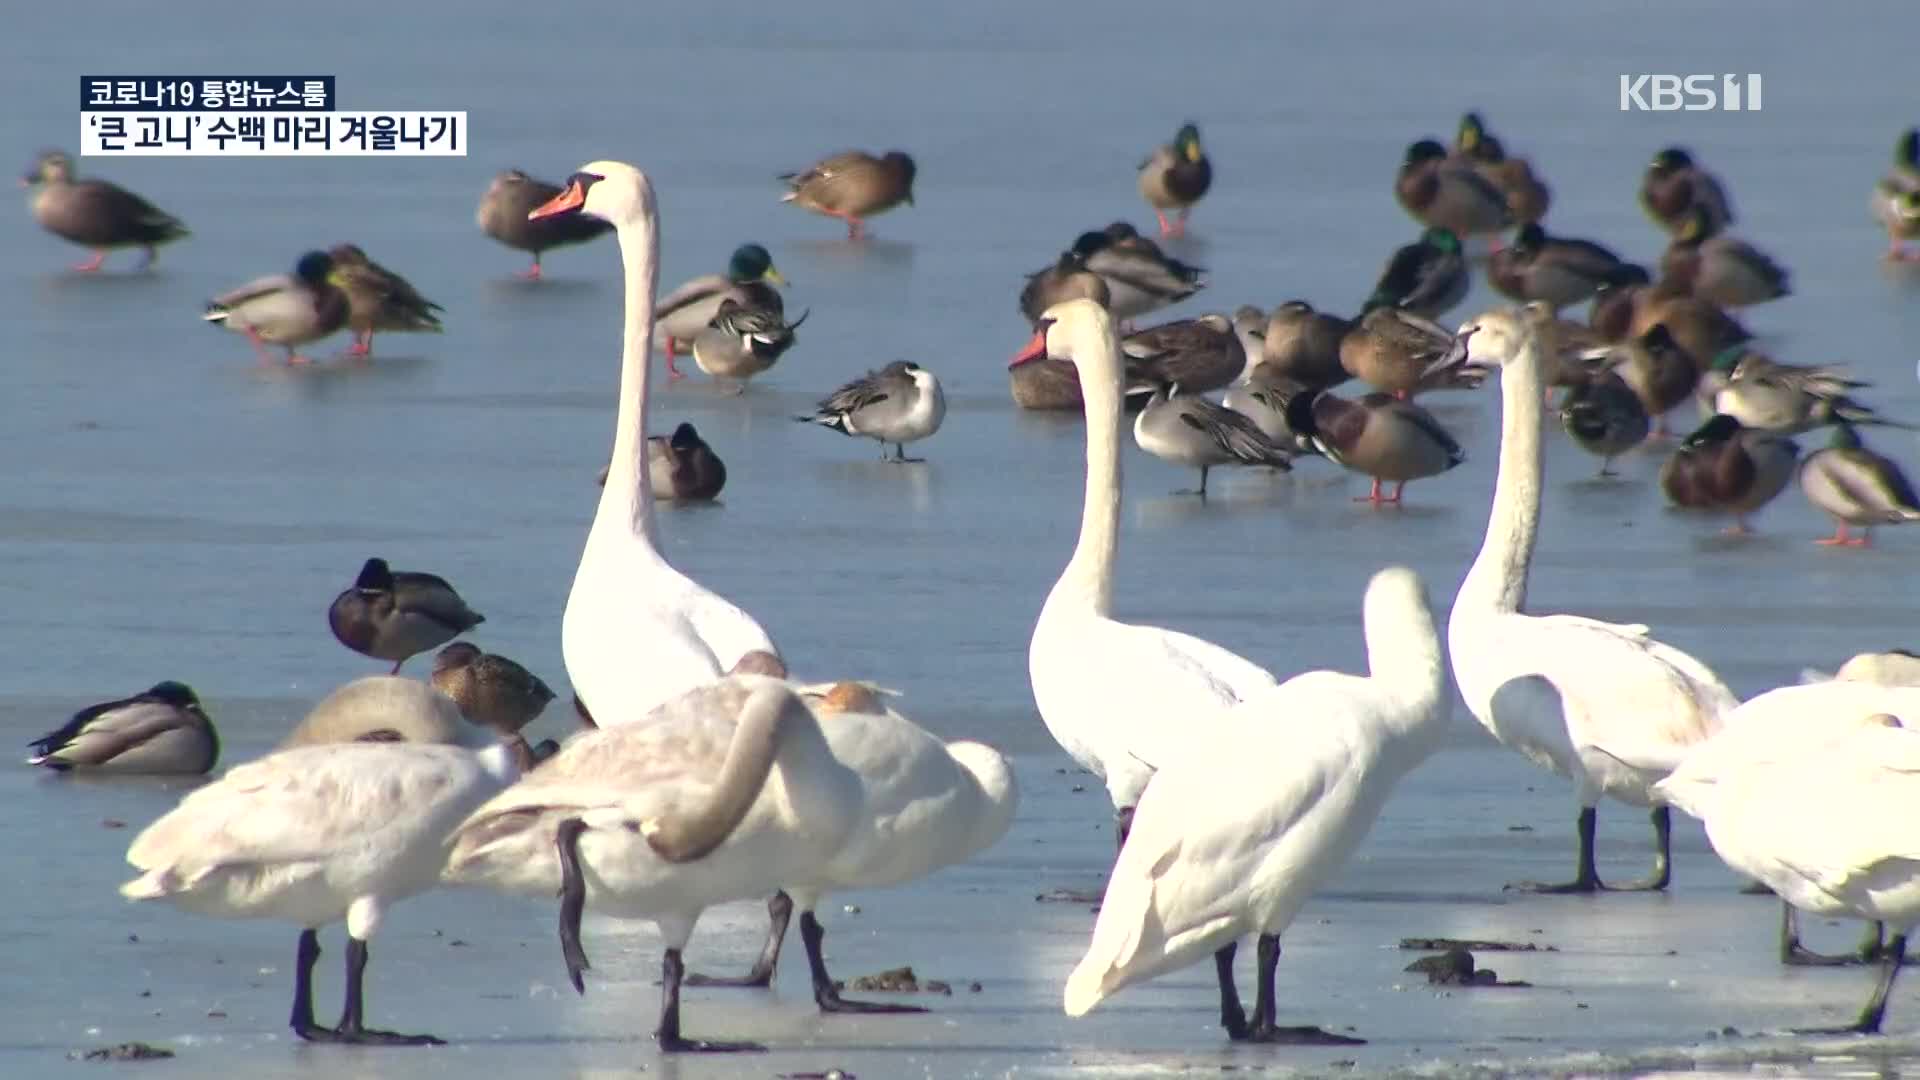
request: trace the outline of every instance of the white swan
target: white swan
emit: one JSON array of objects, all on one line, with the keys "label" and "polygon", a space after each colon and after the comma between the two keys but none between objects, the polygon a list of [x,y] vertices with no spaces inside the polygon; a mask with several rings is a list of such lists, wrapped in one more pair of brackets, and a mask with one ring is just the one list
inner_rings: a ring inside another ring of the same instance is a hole
[{"label": "white swan", "polygon": [[[1717,737],[1656,787],[1656,794],[1702,820],[1714,849],[1732,868],[1759,879],[1795,908],[1824,916],[1845,916],[1885,922],[1894,928],[1874,995],[1853,1025],[1816,1030],[1821,1033],[1878,1033],[1893,982],[1904,961],[1907,937],[1920,918],[1920,835],[1912,825],[1920,803],[1920,730],[1920,690],[1830,683],[1778,690],[1774,717],[1828,730],[1820,739],[1768,744],[1772,752],[1753,753],[1753,746],[1716,747]],[[1834,688],[1847,695],[1874,689],[1906,698],[1901,712],[1831,712],[1839,704],[1831,697],[1817,701],[1818,692]]]},{"label": "white swan", "polygon": [[1471,712],[1499,741],[1544,768],[1572,779],[1580,807],[1578,873],[1569,884],[1518,886],[1535,891],[1590,892],[1606,888],[1595,871],[1593,838],[1598,800],[1604,795],[1638,806],[1651,806],[1657,847],[1653,877],[1629,889],[1664,889],[1670,879],[1670,813],[1649,789],[1678,765],[1689,749],[1711,736],[1738,699],[1697,659],[1649,637],[1645,625],[1622,625],[1571,615],[1530,615],[1523,610],[1540,509],[1541,474],[1542,356],[1537,313],[1493,311],[1462,327],[1473,362],[1501,364],[1502,432],[1497,479],[1486,538],[1454,601],[1447,632],[1455,679]]},{"label": "white swan", "polygon": [[[1364,623],[1369,675],[1360,677],[1323,671],[1305,673],[1257,694],[1230,711],[1227,724],[1192,734],[1190,751],[1161,767],[1139,802],[1130,835],[1111,874],[1089,949],[1066,983],[1065,1012],[1079,1017],[1124,986],[1214,955],[1220,988],[1222,1022],[1231,1039],[1271,1042],[1359,1043],[1317,1028],[1275,1027],[1274,978],[1280,936],[1308,899],[1362,842],[1397,781],[1438,747],[1448,721],[1446,662],[1424,585],[1413,571],[1395,566],[1376,573],[1365,592]],[[1257,934],[1259,965],[1255,1017],[1249,1026],[1235,987],[1232,969],[1238,938]]]},{"label": "white swan", "polygon": [[562,654],[573,688],[601,727],[634,722],[657,705],[732,668],[747,651],[779,652],[767,633],[751,616],[671,566],[659,550],[646,452],[649,352],[658,269],[658,217],[652,184],[643,172],[622,162],[598,161],[585,165],[567,181],[561,194],[530,213],[536,219],[574,211],[610,222],[615,228],[623,260],[626,290],[622,362],[615,436],[607,477],[567,603],[562,624]]},{"label": "white swan", "polygon": [[790,882],[768,903],[773,923],[761,956],[747,975],[736,978],[688,976],[689,985],[770,986],[791,912],[797,907],[816,1001],[823,1013],[923,1012],[920,1007],[843,1000],[826,968],[822,948],[824,933],[815,913],[821,896],[833,890],[898,886],[969,858],[995,844],[1009,829],[1020,797],[1010,762],[994,748],[972,741],[944,742],[883,703],[875,688],[853,681],[798,689],[815,713],[834,756],[861,778],[864,795],[860,817],[839,853]]},{"label": "white swan", "polygon": [[1112,580],[1121,494],[1119,462],[1123,374],[1119,346],[1109,313],[1096,302],[1082,299],[1055,304],[1043,313],[1035,336],[1013,366],[1050,356],[1069,360],[1077,367],[1085,406],[1087,437],[1087,479],[1081,530],[1072,557],[1044,603],[1030,644],[1029,672],[1036,705],[1051,734],[1070,755],[1105,781],[1123,842],[1130,816],[1155,767],[1211,721],[1203,718],[1276,684],[1271,673],[1227,650],[1187,634],[1117,621],[1112,616]]},{"label": "white swan", "polygon": [[467,720],[455,701],[425,682],[400,676],[372,675],[348,682],[325,696],[278,745],[278,750],[301,746],[355,742],[399,742],[456,745],[477,749],[502,741],[495,733]]},{"label": "white swan", "polygon": [[[511,781],[516,773],[507,747],[495,746],[476,754],[454,746],[352,743],[283,750],[234,768],[221,779],[187,795],[178,806],[139,834],[126,857],[143,875],[120,888],[130,900],[165,899],[189,911],[224,918],[275,918],[300,925],[290,1026],[298,1037],[312,1041],[398,1045],[438,1044],[438,1038],[368,1029],[363,1024],[363,978],[369,943],[390,906],[436,885],[447,857],[449,832],[464,816]],[[316,928],[345,918],[347,932],[345,1008],[337,1028],[316,1026],[311,1003],[311,971],[320,953]]]},{"label": "white swan", "polygon": [[[1884,654],[1864,654],[1849,661],[1838,678],[1777,688],[1752,697],[1730,712],[1719,732],[1688,754],[1682,767],[1697,776],[1779,764],[1825,750],[1852,733],[1869,717],[1879,714],[1893,715],[1920,725],[1920,681],[1902,682],[1891,673],[1875,669],[1871,662]],[[1883,926],[1873,926],[1862,944],[1850,954],[1831,955],[1815,953],[1801,946],[1794,907],[1783,902],[1778,944],[1781,963],[1796,966],[1839,966],[1881,959],[1885,947]]]},{"label": "white swan", "polygon": [[840,852],[861,811],[862,781],[835,758],[810,710],[783,682],[760,676],[730,676],[683,693],[634,723],[582,733],[521,781],[477,811],[456,829],[445,878],[537,897],[561,896],[561,946],[574,987],[585,992],[581,973],[588,965],[578,939],[581,911],[588,904],[615,917],[652,919],[664,940],[663,1003],[655,1038],[664,1051],[759,1049],[751,1044],[690,1040],[681,1036],[679,1008],[683,950],[701,913],[713,904],[768,895],[784,883],[805,880]]}]

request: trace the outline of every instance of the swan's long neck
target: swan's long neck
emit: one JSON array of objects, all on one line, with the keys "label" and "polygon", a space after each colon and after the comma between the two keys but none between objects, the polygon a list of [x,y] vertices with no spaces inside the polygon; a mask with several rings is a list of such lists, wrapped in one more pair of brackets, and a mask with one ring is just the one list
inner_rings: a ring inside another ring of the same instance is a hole
[{"label": "swan's long neck", "polygon": [[686,809],[679,815],[649,821],[643,827],[648,844],[666,861],[677,863],[698,859],[725,842],[757,799],[790,733],[805,737],[806,731],[794,733],[790,729],[811,727],[812,738],[819,740],[818,726],[788,690],[769,680],[766,685],[755,690],[743,701],[731,741],[706,801]]},{"label": "swan's long neck", "polygon": [[1528,573],[1538,529],[1542,475],[1541,435],[1543,386],[1538,336],[1529,329],[1519,343],[1515,355],[1504,364],[1501,374],[1502,428],[1497,476],[1489,522],[1483,545],[1456,598],[1455,606],[1514,613],[1524,605]]},{"label": "swan's long neck", "polygon": [[1369,675],[1408,707],[1388,717],[1389,723],[1403,731],[1420,727],[1434,716],[1446,694],[1448,665],[1443,642],[1430,607],[1422,597],[1369,597],[1363,615]]},{"label": "swan's long neck", "polygon": [[1081,385],[1086,417],[1087,471],[1082,523],[1077,546],[1051,597],[1072,602],[1103,617],[1111,612],[1112,577],[1121,496],[1120,479],[1120,441],[1123,392],[1118,342],[1109,323],[1102,334],[1087,334],[1073,344],[1074,359]]},{"label": "swan's long neck", "polygon": [[646,460],[647,446],[646,417],[651,335],[658,274],[658,224],[645,213],[616,227],[623,262],[625,291],[622,363],[615,436],[609,468],[595,522],[616,525],[657,548],[653,522],[653,497]]}]

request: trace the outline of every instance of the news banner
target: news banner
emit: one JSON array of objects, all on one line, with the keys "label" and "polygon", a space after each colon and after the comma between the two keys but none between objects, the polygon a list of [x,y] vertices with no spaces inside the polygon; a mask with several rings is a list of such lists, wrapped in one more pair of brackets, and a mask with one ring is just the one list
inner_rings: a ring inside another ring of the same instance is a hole
[{"label": "news banner", "polygon": [[335,76],[82,76],[81,81],[81,155],[86,156],[140,155],[151,156],[467,156],[467,114],[463,111],[380,110],[338,111]]}]

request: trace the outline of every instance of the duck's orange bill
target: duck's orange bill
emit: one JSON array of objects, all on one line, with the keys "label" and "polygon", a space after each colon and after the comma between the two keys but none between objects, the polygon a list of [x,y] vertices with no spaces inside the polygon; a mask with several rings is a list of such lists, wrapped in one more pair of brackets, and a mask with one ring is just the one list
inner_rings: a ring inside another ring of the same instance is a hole
[{"label": "duck's orange bill", "polygon": [[584,203],[585,193],[584,188],[576,181],[570,181],[565,189],[545,203],[529,212],[528,220],[540,219],[576,209]]},{"label": "duck's orange bill", "polygon": [[1044,328],[1035,333],[1033,337],[1027,344],[1013,359],[1009,364],[1009,370],[1042,358],[1047,355],[1047,334]]}]

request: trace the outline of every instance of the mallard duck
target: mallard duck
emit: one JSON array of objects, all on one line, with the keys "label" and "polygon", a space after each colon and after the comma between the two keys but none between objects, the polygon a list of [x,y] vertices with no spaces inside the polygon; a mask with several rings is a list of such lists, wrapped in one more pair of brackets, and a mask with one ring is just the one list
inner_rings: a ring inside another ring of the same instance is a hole
[{"label": "mallard duck", "polygon": [[1342,363],[1342,342],[1359,321],[1318,311],[1304,300],[1291,300],[1276,306],[1266,325],[1261,365],[1272,374],[1294,378],[1309,386],[1323,389],[1338,385],[1353,376]]},{"label": "mallard duck", "polygon": [[1398,248],[1388,261],[1361,310],[1363,316],[1377,307],[1397,307],[1434,320],[1461,302],[1470,288],[1470,277],[1459,239],[1451,230],[1430,226],[1415,242]]},{"label": "mallard duck", "polygon": [[1715,230],[1705,209],[1696,205],[1687,212],[1679,230],[1661,259],[1663,278],[1675,288],[1727,308],[1762,303],[1791,294],[1787,271],[1769,256],[1743,240]]},{"label": "mallard duck", "polygon": [[471,609],[447,581],[427,572],[393,571],[383,558],[368,558],[353,586],[340,593],[328,609],[329,626],[337,640],[351,650],[373,658],[393,661],[396,675],[407,658],[446,643],[485,621],[483,616]]},{"label": "mallard duck", "polygon": [[445,309],[422,296],[405,278],[372,261],[356,244],[339,244],[329,250],[341,289],[345,292],[349,304],[348,325],[355,335],[355,341],[346,352],[352,356],[370,355],[373,332],[379,330],[402,332],[442,332],[442,324],[434,313]]},{"label": "mallard duck", "polygon": [[1464,113],[1457,128],[1453,150],[1453,157],[1477,164],[1495,164],[1506,159],[1504,143],[1485,128],[1483,119],[1476,110]]},{"label": "mallard duck", "polygon": [[1463,238],[1497,233],[1514,224],[1504,193],[1467,164],[1448,160],[1446,149],[1438,142],[1427,138],[1410,145],[1396,179],[1395,193],[1403,208],[1424,225],[1442,227]]},{"label": "mallard duck", "polygon": [[137,269],[146,270],[154,263],[157,247],[191,235],[184,223],[135,194],[109,182],[97,179],[76,179],[72,158],[61,150],[42,151],[21,182],[34,190],[29,202],[35,219],[46,231],[94,251],[94,258],[71,269],[90,273],[99,270],[110,249],[140,246],[145,254]]},{"label": "mallard duck", "polygon": [[677,367],[676,356],[680,348],[685,347],[714,321],[724,300],[731,299],[742,307],[784,314],[783,296],[774,286],[787,284],[787,280],[775,267],[768,251],[762,245],[749,243],[737,247],[730,257],[726,274],[708,274],[690,280],[661,299],[656,308],[654,343],[665,351],[669,376],[676,379],[685,376]]},{"label": "mallard duck", "polygon": [[516,736],[556,698],[554,692],[539,678],[518,663],[501,655],[486,653],[469,642],[455,642],[444,647],[435,657],[431,677],[432,685],[455,702],[467,720],[503,735]]},{"label": "mallard duck", "polygon": [[1909,128],[1896,142],[1892,166],[1888,173],[1875,184],[1870,202],[1871,213],[1888,232],[1889,248],[1886,257],[1891,260],[1905,260],[1918,257],[1907,247],[1907,242],[1920,237],[1920,129]]},{"label": "mallard duck", "polygon": [[1377,308],[1365,315],[1342,339],[1339,353],[1342,365],[1349,374],[1372,385],[1376,389],[1406,399],[1419,389],[1433,387],[1422,383],[1438,362],[1454,349],[1455,335],[1431,320],[1397,308]]},{"label": "mallard duck", "polygon": [[1491,255],[1487,269],[1488,280],[1495,290],[1517,301],[1545,300],[1556,310],[1591,298],[1607,286],[1633,283],[1646,275],[1643,268],[1632,267],[1604,246],[1585,239],[1549,236],[1538,223],[1527,223],[1518,230],[1511,245]]},{"label": "mallard duck", "polygon": [[1688,295],[1676,289],[1671,283],[1663,279],[1653,285],[1632,288],[1631,316],[1625,335],[1630,337],[1643,335],[1656,324],[1664,324],[1676,343],[1693,358],[1714,357],[1729,347],[1751,341],[1753,336],[1741,323],[1711,301]]},{"label": "mallard duck", "polygon": [[[1183,235],[1190,210],[1208,191],[1212,177],[1211,165],[1202,148],[1197,127],[1189,122],[1180,128],[1172,143],[1160,147],[1139,166],[1138,184],[1141,195],[1154,210],[1163,236]],[[1178,216],[1170,223],[1165,215],[1167,210],[1178,210]]]},{"label": "mallard duck", "polygon": [[1248,417],[1197,395],[1179,393],[1179,387],[1156,381],[1151,399],[1134,418],[1134,439],[1142,450],[1172,464],[1200,469],[1199,488],[1175,494],[1196,494],[1205,499],[1209,468],[1224,465],[1264,466],[1283,471],[1291,470],[1290,453],[1272,440]]},{"label": "mallard duck", "polygon": [[1641,302],[1640,296],[1650,288],[1652,279],[1645,268],[1637,264],[1624,263],[1613,283],[1602,284],[1595,293],[1587,315],[1588,326],[1605,342],[1619,341],[1629,336],[1636,305]]},{"label": "mallard duck", "polygon": [[497,174],[480,201],[476,218],[481,231],[507,247],[532,253],[532,266],[516,275],[529,280],[540,280],[542,276],[542,255],[546,250],[590,241],[613,230],[607,222],[586,214],[561,214],[530,218],[530,214],[562,193],[560,187],[533,178],[514,168]]},{"label": "mallard duck", "polygon": [[1157,381],[1180,386],[1187,394],[1203,394],[1227,386],[1242,375],[1248,365],[1246,351],[1229,318],[1212,312],[1194,319],[1165,323],[1134,332],[1121,339],[1123,352],[1133,363],[1128,364],[1130,371],[1140,371]]},{"label": "mallard duck", "polygon": [[1102,277],[1109,294],[1107,306],[1115,319],[1124,322],[1189,298],[1208,284],[1203,270],[1167,256],[1158,245],[1123,223],[1116,223],[1105,230],[1082,233],[1071,250],[1086,269]]},{"label": "mallard duck", "polygon": [[779,175],[791,189],[780,198],[807,210],[846,221],[850,241],[864,237],[864,218],[882,213],[903,203],[912,206],[916,165],[909,155],[895,149],[878,158],[861,151],[845,151],[830,156],[800,172]]},{"label": "mallard duck", "polygon": [[[1080,256],[1075,251],[1065,251],[1051,266],[1028,275],[1019,296],[1019,309],[1031,327],[1037,326],[1041,312],[1054,304],[1073,299],[1088,298],[1105,307],[1110,303],[1110,294],[1104,279],[1086,268]],[[1071,406],[1077,409],[1080,404],[1076,399]],[[1050,361],[1056,364],[1065,364],[1065,361]]]},{"label": "mallard duck", "polygon": [[796,341],[794,332],[806,319],[811,311],[804,311],[799,318],[789,323],[780,312],[743,306],[731,297],[723,300],[709,328],[694,337],[691,351],[697,366],[712,377],[733,381],[736,393],[743,392],[747,380],[771,368]]},{"label": "mallard duck", "polygon": [[1616,374],[1638,399],[1641,409],[1653,422],[1651,435],[1662,438],[1667,436],[1666,414],[1691,397],[1700,378],[1700,369],[1694,358],[1678,345],[1664,324],[1656,324],[1639,336],[1609,347],[1589,351],[1585,356],[1600,363],[1602,369]]},{"label": "mallard duck", "polygon": [[[1799,468],[1800,487],[1809,502],[1836,521],[1836,533],[1815,543],[1834,546],[1870,546],[1872,526],[1920,521],[1920,502],[1910,481],[1896,463],[1866,447],[1851,423],[1836,423],[1830,445],[1808,455]],[[1859,537],[1849,537],[1849,525],[1861,528]]]},{"label": "mallard duck", "polygon": [[[1355,501],[1400,504],[1406,482],[1440,474],[1461,464],[1466,458],[1459,444],[1431,413],[1415,404],[1381,393],[1368,394],[1353,402],[1324,391],[1312,390],[1294,395],[1286,406],[1286,420],[1292,431],[1311,442],[1320,453],[1348,469],[1373,478],[1370,494]],[[1391,497],[1382,495],[1382,482],[1390,480],[1397,484]]]},{"label": "mallard duck", "polygon": [[1527,158],[1509,157],[1498,162],[1481,166],[1480,173],[1502,191],[1512,218],[1517,224],[1536,224],[1545,217],[1551,206],[1551,189],[1532,169]]},{"label": "mallard duck", "polygon": [[[707,501],[716,498],[725,485],[727,475],[724,463],[698,433],[693,424],[682,421],[669,436],[648,436],[647,459],[651,489],[655,498],[680,502]],[[597,483],[604,488],[609,470],[604,466],[598,474]]]},{"label": "mallard duck", "polygon": [[[815,423],[846,435],[873,438],[882,444],[882,458],[899,463],[925,460],[905,457],[903,444],[927,438],[939,430],[947,410],[942,388],[935,374],[914,363],[900,359],[845,384],[819,403],[814,414],[794,417],[797,421]],[[885,446],[893,443],[894,456],[886,458]]]},{"label": "mallard duck", "polygon": [[220,747],[217,732],[194,692],[186,685],[169,679],[133,697],[93,705],[74,714],[66,724],[29,744],[34,753],[27,762],[61,772],[76,770],[99,773],[193,775],[208,773],[217,762]]},{"label": "mallard duck", "polygon": [[1542,380],[1546,387],[1545,399],[1550,405],[1556,390],[1584,384],[1594,365],[1588,357],[1608,343],[1598,332],[1586,324],[1558,317],[1552,305],[1544,301],[1530,301],[1525,305],[1540,337],[1542,348]]},{"label": "mallard duck", "polygon": [[1719,181],[1709,172],[1696,164],[1685,148],[1667,147],[1657,154],[1644,174],[1639,195],[1641,204],[1655,224],[1671,234],[1678,234],[1692,209],[1698,207],[1704,212],[1714,231],[1726,228],[1735,220],[1731,206]]},{"label": "mallard duck", "polygon": [[1648,413],[1636,391],[1615,371],[1601,370],[1592,373],[1572,387],[1558,410],[1562,426],[1578,446],[1602,459],[1598,477],[1614,476],[1610,466],[1613,458],[1635,447],[1647,438],[1651,428]]},{"label": "mallard duck", "polygon": [[1660,484],[1669,501],[1677,507],[1734,515],[1735,523],[1725,531],[1739,536],[1750,531],[1745,518],[1779,495],[1793,478],[1799,448],[1788,438],[1746,427],[1733,415],[1717,414],[1688,436],[1660,470]]},{"label": "mallard duck", "polygon": [[274,344],[284,347],[288,364],[304,364],[310,361],[297,353],[297,347],[326,338],[346,325],[350,307],[332,258],[323,251],[309,251],[298,260],[292,274],[278,274],[259,278],[208,301],[203,319],[246,336],[264,363],[272,361],[264,346]]}]

